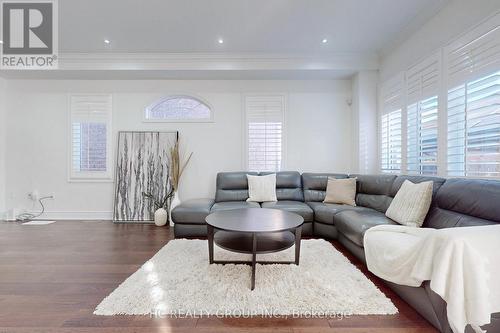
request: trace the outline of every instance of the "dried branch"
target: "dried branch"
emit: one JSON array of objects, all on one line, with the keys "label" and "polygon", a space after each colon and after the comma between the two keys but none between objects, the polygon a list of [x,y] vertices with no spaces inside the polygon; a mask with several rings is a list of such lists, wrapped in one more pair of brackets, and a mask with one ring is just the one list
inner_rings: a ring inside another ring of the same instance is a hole
[{"label": "dried branch", "polygon": [[175,192],[179,190],[180,179],[185,169],[190,161],[193,154],[191,151],[188,158],[183,162],[181,162],[180,153],[180,141],[181,140],[177,139],[174,145],[170,149],[170,154],[169,158],[170,162],[170,178],[173,188]]}]

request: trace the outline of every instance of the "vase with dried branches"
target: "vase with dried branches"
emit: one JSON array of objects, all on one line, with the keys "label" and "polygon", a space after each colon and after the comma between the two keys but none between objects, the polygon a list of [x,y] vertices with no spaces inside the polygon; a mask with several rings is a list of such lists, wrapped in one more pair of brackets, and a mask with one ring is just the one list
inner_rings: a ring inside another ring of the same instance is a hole
[{"label": "vase with dried branches", "polygon": [[180,146],[180,141],[179,136],[175,143],[170,149],[169,162],[170,166],[169,173],[170,184],[171,184],[173,190],[173,194],[170,198],[169,211],[169,220],[172,221],[171,217],[171,213],[173,209],[181,203],[178,195],[178,191],[180,183],[181,178],[184,172],[186,167],[190,161],[193,154],[192,151],[186,158],[185,156],[181,157]]},{"label": "vase with dried branches", "polygon": [[170,176],[170,166],[166,164],[166,169],[165,171],[168,177],[166,183],[165,181],[164,187],[159,189],[159,193],[152,193],[142,192],[143,197],[148,200],[150,200],[155,209],[154,214],[154,221],[157,226],[163,226],[167,224],[169,216],[169,204],[170,200],[174,193],[173,186],[172,186],[169,178]]},{"label": "vase with dried branches", "polygon": [[169,216],[169,211],[168,207],[170,198],[172,197],[174,192],[173,188],[170,184],[166,184],[167,188],[166,193],[163,198],[157,198],[152,194],[143,192],[142,195],[147,199],[151,200],[155,207],[154,217],[154,221],[157,226],[163,226],[167,224]]}]

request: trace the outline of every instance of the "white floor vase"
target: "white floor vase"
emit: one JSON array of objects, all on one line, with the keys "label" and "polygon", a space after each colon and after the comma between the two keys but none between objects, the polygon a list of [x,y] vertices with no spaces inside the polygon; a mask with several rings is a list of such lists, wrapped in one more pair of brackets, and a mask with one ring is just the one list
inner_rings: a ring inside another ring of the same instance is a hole
[{"label": "white floor vase", "polygon": [[[174,314],[222,315],[225,313],[259,315],[306,315],[316,313],[334,315],[394,314],[398,311],[393,304],[372,282],[329,243],[324,240],[302,240],[300,265],[257,265],[256,286],[254,291],[250,291],[250,267],[245,265],[209,265],[207,240],[172,240],[100,303],[93,314],[100,315],[146,315],[154,313],[163,315]],[[262,260],[288,260],[293,258],[293,247],[280,253],[258,256]],[[248,259],[248,256],[229,252],[216,247],[215,259]]]}]

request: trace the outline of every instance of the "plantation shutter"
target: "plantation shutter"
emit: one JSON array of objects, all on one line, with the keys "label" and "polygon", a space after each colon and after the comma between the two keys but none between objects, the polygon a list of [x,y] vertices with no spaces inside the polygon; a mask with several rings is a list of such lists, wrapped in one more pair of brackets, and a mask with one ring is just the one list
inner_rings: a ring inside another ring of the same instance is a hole
[{"label": "plantation shutter", "polygon": [[441,67],[439,54],[435,54],[409,69],[406,74],[407,129],[407,172],[411,174],[433,175],[437,174],[438,138],[438,99],[440,66]]},{"label": "plantation shutter", "polygon": [[84,178],[110,178],[110,153],[112,101],[111,95],[88,95],[78,94],[70,96],[71,122],[71,154],[70,158],[71,170],[71,178],[75,179]]},{"label": "plantation shutter", "polygon": [[246,119],[248,140],[247,144],[248,148],[248,169],[251,171],[280,171],[282,166],[283,133],[284,113],[285,101],[284,96],[246,96],[245,101]]},{"label": "plantation shutter", "polygon": [[401,160],[402,156],[401,151],[401,109],[381,115],[382,116],[381,123],[381,171],[385,173],[399,173],[401,170]]},{"label": "plantation shutter", "polygon": [[500,177],[500,13],[447,46],[445,52],[446,75],[445,77],[448,94],[447,123],[447,164],[448,174],[452,176],[495,177]]},{"label": "plantation shutter", "polygon": [[437,95],[439,88],[439,79],[440,59],[439,54],[435,54],[409,69],[406,73],[406,100],[408,105],[414,104],[421,100]]},{"label": "plantation shutter", "polygon": [[445,49],[446,77],[446,81],[448,88],[456,87],[465,82],[474,80],[487,75],[498,71],[500,67],[500,13],[482,25],[450,44]]},{"label": "plantation shutter", "polygon": [[380,124],[381,135],[380,140],[380,153],[381,171],[385,173],[398,173],[401,171],[402,155],[402,106],[403,80],[402,76],[397,76],[383,84],[381,88],[381,107],[382,111],[381,115]]}]

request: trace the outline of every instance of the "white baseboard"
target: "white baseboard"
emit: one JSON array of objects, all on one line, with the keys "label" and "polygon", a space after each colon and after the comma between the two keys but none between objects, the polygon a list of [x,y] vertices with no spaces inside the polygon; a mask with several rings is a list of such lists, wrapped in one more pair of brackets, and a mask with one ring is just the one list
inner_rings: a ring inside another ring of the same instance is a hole
[{"label": "white baseboard", "polygon": [[64,220],[112,220],[113,212],[109,211],[46,211],[45,213],[36,219]]}]

